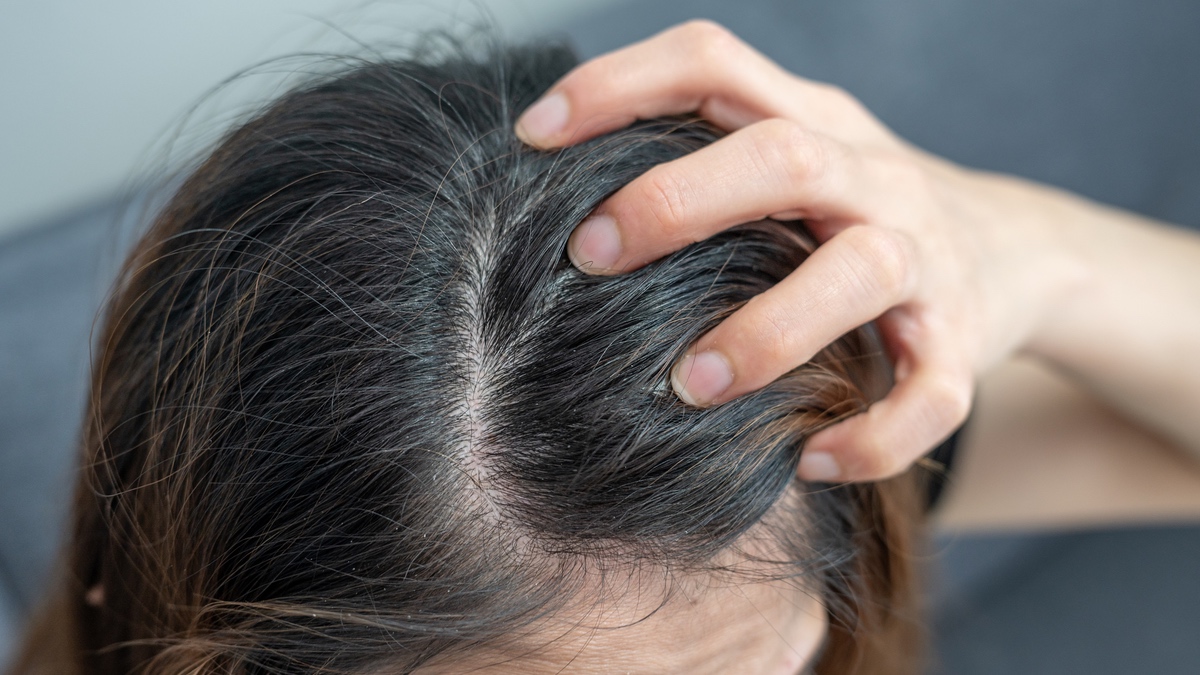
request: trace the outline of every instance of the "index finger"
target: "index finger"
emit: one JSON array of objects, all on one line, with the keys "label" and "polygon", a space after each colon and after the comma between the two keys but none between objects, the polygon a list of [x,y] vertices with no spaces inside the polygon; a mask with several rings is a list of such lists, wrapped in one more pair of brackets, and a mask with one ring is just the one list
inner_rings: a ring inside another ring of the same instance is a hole
[{"label": "index finger", "polygon": [[578,226],[568,241],[568,255],[577,268],[592,274],[618,274],[636,269],[669,253],[733,226],[790,210],[819,222],[847,224],[863,220],[862,210],[880,190],[874,189],[876,179],[862,155],[838,142],[787,120],[772,119],[753,124],[685,156],[656,166],[617,191]]},{"label": "index finger", "polygon": [[797,111],[820,109],[821,98],[835,88],[794,77],[715,22],[692,21],[578,66],[556,83],[542,99],[526,110],[517,122],[516,132],[525,142],[543,149],[574,144],[623,127],[638,119],[697,111],[704,117],[729,131],[768,117],[788,117],[800,122]]}]

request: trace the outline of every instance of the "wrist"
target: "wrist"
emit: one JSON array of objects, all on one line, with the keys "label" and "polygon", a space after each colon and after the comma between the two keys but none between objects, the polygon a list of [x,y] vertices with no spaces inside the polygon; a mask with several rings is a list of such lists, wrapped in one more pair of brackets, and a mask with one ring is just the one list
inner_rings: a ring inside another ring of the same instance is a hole
[{"label": "wrist", "polygon": [[1103,257],[1099,244],[1112,239],[1111,224],[1107,222],[1098,206],[1068,192],[1032,183],[1025,183],[1031,192],[1032,228],[1036,233],[1029,243],[1046,257],[1041,272],[1041,309],[1021,346],[1021,351],[1061,367],[1070,367],[1064,358],[1075,352],[1078,340],[1094,340],[1098,326],[1088,326],[1088,322],[1097,318],[1086,310],[1094,296],[1101,293]]},{"label": "wrist", "polygon": [[1019,351],[1043,356],[1057,349],[1056,338],[1064,333],[1061,322],[1095,286],[1097,265],[1090,243],[1095,219],[1089,212],[1091,204],[1067,192],[1008,175],[963,170],[971,188],[966,192],[979,209],[972,220],[978,222],[982,249],[979,276],[984,291],[983,303],[989,310],[989,342],[985,344],[981,370],[992,367]]}]

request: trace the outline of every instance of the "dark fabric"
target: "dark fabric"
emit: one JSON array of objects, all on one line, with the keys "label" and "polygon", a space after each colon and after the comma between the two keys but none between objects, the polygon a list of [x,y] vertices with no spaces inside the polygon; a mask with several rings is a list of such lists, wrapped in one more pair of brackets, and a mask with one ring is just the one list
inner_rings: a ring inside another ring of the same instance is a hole
[{"label": "dark fabric", "polygon": [[1061,534],[971,536],[940,540],[934,578],[943,581],[935,591],[936,612],[933,625],[937,663],[931,672],[941,675],[1126,675],[1137,673],[1160,675],[1193,675],[1200,672],[1200,575],[1195,571],[1200,557],[1200,525],[1115,529]]}]

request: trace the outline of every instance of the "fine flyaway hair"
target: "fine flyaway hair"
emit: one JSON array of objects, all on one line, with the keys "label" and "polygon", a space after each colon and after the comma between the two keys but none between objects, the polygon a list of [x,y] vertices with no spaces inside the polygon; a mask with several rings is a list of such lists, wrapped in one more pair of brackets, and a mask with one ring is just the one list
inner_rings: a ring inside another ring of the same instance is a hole
[{"label": "fine flyaway hair", "polygon": [[822,596],[831,626],[817,673],[909,673],[918,651],[910,543],[920,507],[915,476],[869,485],[809,484],[794,478],[804,441],[815,432],[864,409],[890,386],[890,369],[872,327],[856,329],[771,385],[713,409],[690,408],[672,393],[667,373],[695,339],[799,266],[814,246],[801,223],[765,220],[736,227],[624,276],[590,276],[572,267],[564,252],[569,233],[604,198],[656,164],[678,158],[720,138],[720,131],[693,117],[653,119],[561,151],[542,152],[523,145],[512,132],[516,116],[577,62],[570,50],[557,44],[488,45],[395,60],[355,60],[293,88],[225,136],[185,177],[128,260],[96,347],[71,545],[61,589],[32,634],[16,672],[236,674],[402,672],[498,644],[532,639],[526,628],[558,610],[599,575],[707,572],[794,580]]}]

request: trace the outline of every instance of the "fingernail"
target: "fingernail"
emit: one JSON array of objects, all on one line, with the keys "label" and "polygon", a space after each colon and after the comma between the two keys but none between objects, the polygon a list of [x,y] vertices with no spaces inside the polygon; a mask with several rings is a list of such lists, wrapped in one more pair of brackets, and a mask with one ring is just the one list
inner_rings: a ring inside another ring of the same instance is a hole
[{"label": "fingernail", "polygon": [[729,388],[733,381],[733,373],[725,357],[716,351],[710,350],[697,355],[687,354],[673,369],[671,378],[673,387],[678,396],[688,404],[699,407],[704,407],[709,405]]},{"label": "fingernail", "polygon": [[547,145],[565,127],[569,117],[569,107],[566,97],[560,93],[555,93],[547,96],[528,108],[519,118],[516,124],[516,132],[519,138],[525,142],[533,145]]},{"label": "fingernail", "polygon": [[829,482],[836,481],[841,475],[841,470],[837,462],[829,453],[821,451],[802,451],[797,472],[806,480],[820,482]]},{"label": "fingernail", "polygon": [[621,254],[621,238],[615,220],[609,215],[593,215],[582,222],[574,231],[568,241],[568,255],[575,266],[584,271],[593,273],[615,269]]}]

